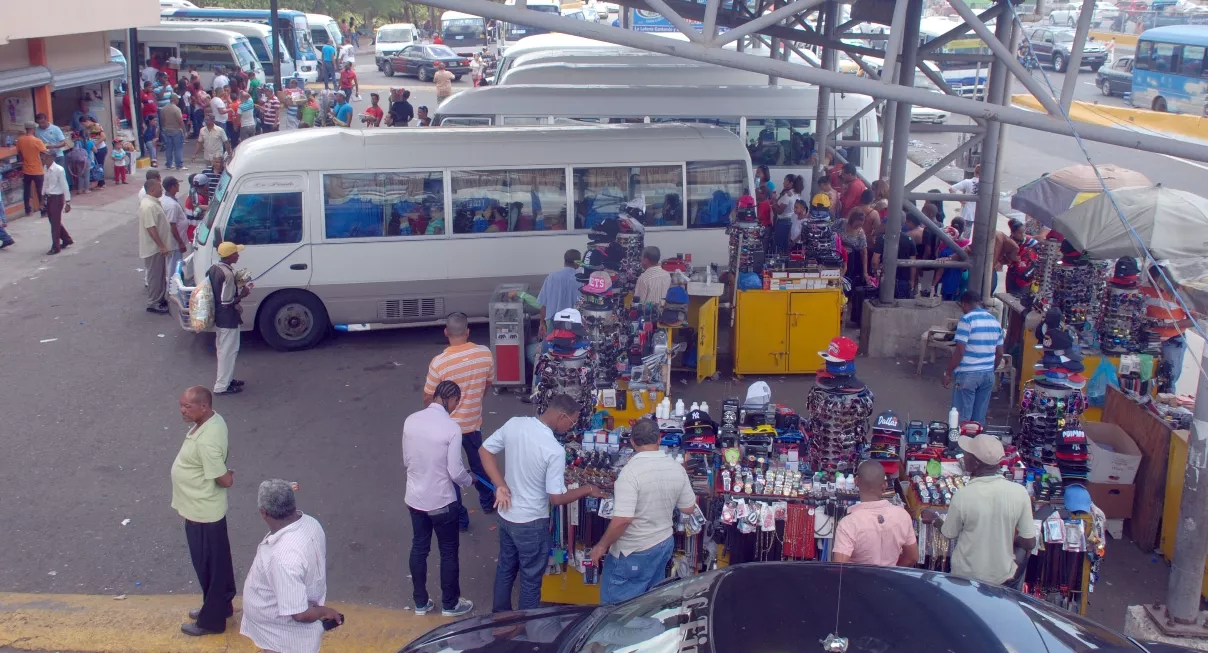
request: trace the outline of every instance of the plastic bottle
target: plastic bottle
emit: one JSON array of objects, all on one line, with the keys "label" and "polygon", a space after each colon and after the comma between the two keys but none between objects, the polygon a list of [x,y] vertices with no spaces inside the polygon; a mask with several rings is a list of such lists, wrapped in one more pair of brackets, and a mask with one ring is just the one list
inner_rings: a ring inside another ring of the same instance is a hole
[{"label": "plastic bottle", "polygon": [[697,402],[693,402],[688,410],[692,411],[696,411],[700,409],[700,407],[698,403]]},{"label": "plastic bottle", "polygon": [[685,411],[685,405],[682,399],[677,399],[675,406],[675,418],[683,418]]},{"label": "plastic bottle", "polygon": [[705,413],[709,413],[709,406],[707,402],[702,402],[699,407],[700,410]]},{"label": "plastic bottle", "polygon": [[949,412],[948,417],[948,434],[950,442],[955,442],[959,435],[959,412],[956,407],[952,407]]}]

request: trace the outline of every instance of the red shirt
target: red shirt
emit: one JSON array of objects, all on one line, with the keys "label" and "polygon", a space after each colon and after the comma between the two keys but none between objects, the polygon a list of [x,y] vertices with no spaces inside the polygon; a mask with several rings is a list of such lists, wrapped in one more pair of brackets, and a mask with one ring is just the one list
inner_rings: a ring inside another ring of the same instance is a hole
[{"label": "red shirt", "polygon": [[760,224],[766,227],[770,227],[773,223],[772,216],[772,202],[769,200],[764,200],[757,205],[757,216]]},{"label": "red shirt", "polygon": [[351,70],[343,70],[340,74],[340,84],[341,88],[352,88],[357,77],[355,72]]},{"label": "red shirt", "polygon": [[841,193],[840,200],[840,204],[842,212],[842,217],[846,219],[851,210],[860,203],[860,198],[863,193],[867,189],[863,181],[857,178],[845,186]]},{"label": "red shirt", "polygon": [[435,36],[432,42],[434,44],[442,44],[444,43],[442,38],[438,35],[436,36]]},{"label": "red shirt", "polygon": [[371,106],[365,110],[365,114],[373,117],[380,123],[384,115],[384,113],[381,107],[377,107]]},{"label": "red shirt", "polygon": [[141,108],[142,116],[157,115],[158,107],[153,91],[147,90],[140,91]]}]

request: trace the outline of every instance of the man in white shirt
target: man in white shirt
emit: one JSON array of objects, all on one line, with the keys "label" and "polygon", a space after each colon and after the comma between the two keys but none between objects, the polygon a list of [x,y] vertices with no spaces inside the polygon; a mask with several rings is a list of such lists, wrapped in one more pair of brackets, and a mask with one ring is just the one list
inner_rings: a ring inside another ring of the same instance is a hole
[{"label": "man in white shirt", "polygon": [[[513,417],[485,441],[479,451],[483,466],[495,487],[499,520],[500,550],[493,591],[493,612],[511,611],[512,586],[520,575],[519,610],[531,609],[539,606],[542,581],[550,548],[549,513],[551,505],[565,505],[587,496],[604,497],[598,488],[588,485],[569,491],[565,484],[565,451],[554,435],[565,432],[577,423],[580,411],[578,403],[566,394],[552,396],[545,412],[539,417]],[[501,473],[496,456],[503,451],[505,455],[506,475]]]},{"label": "man in white shirt", "polygon": [[[979,163],[975,168],[974,176],[956,183],[950,187],[949,192],[956,194],[976,195],[979,194],[981,165]],[[959,234],[963,238],[968,237],[974,224],[977,202],[975,201],[966,201],[961,203],[961,217],[964,218],[966,225],[965,233]]]},{"label": "man in white shirt", "polygon": [[318,653],[326,622],[343,623],[343,615],[324,605],[326,596],[326,539],[322,526],[313,518],[297,509],[292,484],[279,478],[260,483],[257,500],[260,515],[271,529],[259,545],[246,579],[243,594],[243,613],[240,632],[262,650],[284,653]]},{"label": "man in white shirt", "polygon": [[197,145],[192,159],[196,160],[199,154],[203,155],[206,161],[222,160],[225,154],[230,152],[230,141],[223,126],[217,124],[213,116],[207,115],[205,119],[205,126],[198,132]]},{"label": "man in white shirt", "polygon": [[697,504],[689,479],[682,465],[660,450],[661,434],[657,424],[651,419],[645,418],[638,421],[632,429],[631,439],[636,453],[619,473],[614,489],[615,502],[613,516],[605,533],[589,554],[596,567],[608,553],[600,585],[600,604],[616,604],[645,593],[665,577],[665,568],[674,550],[673,527],[673,513],[676,508],[685,515],[695,512]]},{"label": "man in white shirt", "polygon": [[168,311],[166,297],[166,259],[171,250],[169,245],[172,231],[165,212],[160,201],[163,191],[160,179],[148,179],[143,186],[147,196],[141,200],[138,214],[139,238],[139,255],[143,258],[147,274],[148,301],[146,311],[165,315]]},{"label": "man in white shirt", "polygon": [[174,175],[163,179],[164,194],[161,198],[161,204],[164,210],[172,230],[173,244],[175,249],[169,257],[167,268],[169,275],[174,268],[176,263],[187,251],[187,239],[186,235],[187,218],[184,210],[175,196],[179,191],[179,181]]},{"label": "man in white shirt", "polygon": [[140,81],[154,83],[159,70],[149,63],[140,71]]},{"label": "man in white shirt", "polygon": [[342,69],[345,63],[351,63],[355,66],[356,58],[354,46],[350,42],[346,42],[341,48],[339,53],[340,67]]},{"label": "man in white shirt", "polygon": [[228,132],[228,138],[230,135],[227,126],[228,120],[227,107],[227,103],[229,99],[224,89],[216,89],[210,101],[210,115],[217,126]]},{"label": "man in white shirt", "polygon": [[634,297],[635,302],[648,303],[662,303],[665,299],[671,284],[671,274],[661,267],[661,252],[659,248],[652,246],[648,246],[643,250],[641,262],[643,270],[635,284]]},{"label": "man in white shirt", "polygon": [[224,73],[223,69],[220,67],[215,67],[215,76],[213,82],[212,89],[216,95],[221,88],[229,87],[229,78]]},{"label": "man in white shirt", "polygon": [[70,189],[65,170],[55,159],[53,154],[48,151],[43,151],[40,155],[45,170],[43,188],[44,197],[43,204],[46,208],[51,230],[52,245],[47,254],[52,255],[59,253],[61,249],[69,247],[73,242],[68,232],[62,225],[62,214],[71,211],[70,201],[71,197]]}]

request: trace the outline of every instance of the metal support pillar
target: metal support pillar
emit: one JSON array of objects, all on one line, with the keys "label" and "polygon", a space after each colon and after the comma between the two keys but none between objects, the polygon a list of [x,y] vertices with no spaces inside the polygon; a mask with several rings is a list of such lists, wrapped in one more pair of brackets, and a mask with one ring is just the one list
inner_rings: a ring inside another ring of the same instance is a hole
[{"label": "metal support pillar", "polygon": [[[284,88],[283,84],[282,71],[280,57],[280,41],[278,21],[279,17],[279,5],[278,0],[270,0],[270,19],[271,41],[271,58],[273,69],[272,75],[273,75],[274,88],[278,93]],[[258,98],[253,98],[254,102]]]},{"label": "metal support pillar", "polygon": [[[886,240],[883,255],[882,280],[879,291],[879,300],[882,305],[893,305],[895,298],[896,277],[898,264],[896,239],[901,232],[903,217],[904,190],[909,147],[911,104],[907,102],[900,102],[896,109],[893,147],[891,155],[889,182],[890,193],[888,218],[885,230]],[[897,82],[900,86],[913,88],[921,18],[923,9],[923,0],[906,0],[907,6],[902,37],[903,46],[900,61],[900,69]]]},{"label": "metal support pillar", "polygon": [[[906,190],[910,191],[917,187],[924,180],[938,172],[961,156],[965,152],[981,142],[984,137],[984,133],[978,133],[968,139],[963,143],[923,172],[913,180],[906,184]],[[911,129],[917,130],[917,125]]]},{"label": "metal support pillar", "polygon": [[[1167,615],[1177,624],[1191,624],[1198,621],[1201,591],[1205,567],[1205,557],[1208,553],[1208,538],[1203,533],[1204,526],[1208,521],[1208,376],[1200,372],[1198,381],[1193,423],[1188,444],[1187,462],[1184,471],[1183,489],[1180,501],[1177,531],[1166,600]],[[1199,366],[1200,370],[1208,369],[1208,348]]]},{"label": "metal support pillar", "polygon": [[[1000,124],[992,123],[987,126],[986,134],[982,142],[981,170],[973,233],[973,265],[970,269],[968,287],[981,292],[985,298],[993,276],[988,273],[992,263],[994,235],[998,210],[998,198],[994,195],[995,185],[994,181],[998,175],[998,151],[1001,134]],[[1001,105],[1007,101],[1006,93],[1009,71],[1005,61],[999,59],[991,65],[988,77],[986,103]],[[1001,19],[996,22],[994,37],[999,44],[1011,42],[1014,32],[1014,21]]]},{"label": "metal support pillar", "polygon": [[[825,154],[829,149],[830,133],[831,129],[830,120],[831,90],[829,86],[819,86],[817,96],[817,108],[815,128],[816,151],[818,155],[815,159],[810,179],[806,187],[812,193],[816,190],[814,186],[824,167]],[[838,18],[838,0],[828,0],[819,12],[819,21],[822,32],[829,41],[833,36]],[[837,54],[832,46],[824,46],[821,53],[822,68],[834,72],[837,68]]]},{"label": "metal support pillar", "polygon": [[[895,101],[886,101],[881,117],[882,131],[881,156],[879,169],[877,175],[879,179],[888,179],[890,174],[890,163],[896,125],[896,118],[899,104]],[[898,76],[897,71],[889,71],[889,80],[896,80]]]},{"label": "metal support pillar", "polygon": [[[127,92],[122,102],[129,102],[131,129],[137,140],[140,153],[140,157],[147,154],[144,148],[143,139],[139,136],[141,131],[139,127],[142,123],[141,102],[136,100],[141,89],[141,77],[138,62],[138,54],[141,50],[138,39],[138,29],[130,28],[127,32],[125,55],[127,59],[128,70],[127,75]],[[120,112],[113,112],[120,117]],[[113,131],[117,131],[116,124]]]},{"label": "metal support pillar", "polygon": [[1095,0],[1083,0],[1073,44],[1063,82],[1060,99],[1060,105],[1063,111],[1069,111],[1078,81],[1078,74],[1081,67],[1083,53],[1095,7]]}]

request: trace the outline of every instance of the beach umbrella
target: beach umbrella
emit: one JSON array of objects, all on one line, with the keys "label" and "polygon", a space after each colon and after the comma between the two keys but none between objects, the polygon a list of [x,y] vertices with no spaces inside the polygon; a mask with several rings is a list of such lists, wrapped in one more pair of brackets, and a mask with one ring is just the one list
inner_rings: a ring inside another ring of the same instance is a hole
[{"label": "beach umbrella", "polygon": [[[1018,188],[1011,200],[1011,207],[1030,216],[1044,226],[1053,228],[1053,218],[1081,202],[1102,192],[1103,188],[1091,165],[1078,165],[1060,169]],[[1135,186],[1148,186],[1153,183],[1141,173],[1111,165],[1099,165],[1098,170],[1109,190]]]},{"label": "beach umbrella", "polygon": [[[1075,248],[1096,259],[1113,259],[1125,256],[1142,256],[1137,243],[1138,238],[1153,258],[1177,260],[1208,257],[1208,199],[1189,192],[1157,186],[1143,186],[1116,190],[1109,194],[1104,193],[1085,201],[1057,216],[1053,227],[1067,238]],[[1117,207],[1129,225],[1122,223]]]}]

